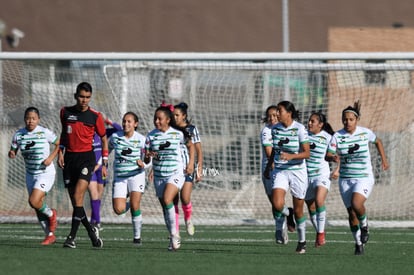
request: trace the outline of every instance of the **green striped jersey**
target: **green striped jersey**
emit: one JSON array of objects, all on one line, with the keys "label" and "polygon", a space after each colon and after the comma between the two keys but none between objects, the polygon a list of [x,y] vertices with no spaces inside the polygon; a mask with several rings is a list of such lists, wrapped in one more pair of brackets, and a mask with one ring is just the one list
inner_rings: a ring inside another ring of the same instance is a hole
[{"label": "green striped jersey", "polygon": [[287,161],[279,159],[281,152],[284,152],[292,154],[296,154],[301,152],[301,145],[309,142],[308,134],[304,126],[300,122],[294,121],[289,127],[284,127],[282,123],[278,123],[272,127],[272,131],[273,149],[275,152],[274,161],[275,165],[275,169],[280,170],[293,170],[302,169],[304,164],[304,159],[295,159]]},{"label": "green striped jersey", "polygon": [[332,137],[329,133],[323,130],[320,133],[314,134],[308,131],[309,140],[310,144],[310,157],[306,161],[307,169],[308,173],[308,177],[315,177],[323,175],[329,177],[330,173],[329,164],[325,159],[325,157],[329,143]]},{"label": "green striped jersey", "polygon": [[114,178],[124,178],[134,176],[140,173],[144,172],[144,168],[140,168],[137,164],[137,160],[143,160],[144,156],[145,137],[138,132],[134,131],[133,135],[129,138],[125,136],[123,130],[115,132],[111,136],[109,142],[109,149],[115,151],[113,167],[114,171]]},{"label": "green striped jersey", "polygon": [[370,152],[369,149],[369,142],[374,143],[376,139],[376,135],[369,129],[363,127],[357,126],[353,134],[348,133],[343,129],[335,133],[329,145],[328,150],[329,152],[340,155],[340,178],[365,178],[373,176]]},{"label": "green striped jersey", "polygon": [[26,172],[33,175],[42,173],[46,170],[50,170],[55,169],[53,162],[47,167],[41,163],[50,155],[50,143],[55,144],[58,138],[55,133],[48,129],[39,125],[34,129],[34,130],[30,132],[25,128],[20,129],[13,135],[12,139],[11,148],[14,150],[20,150],[25,162]]},{"label": "green striped jersey", "polygon": [[167,131],[163,132],[157,129],[152,130],[147,136],[146,139],[145,150],[155,152],[156,156],[152,160],[152,165],[155,177],[168,177],[176,173],[180,173],[184,174],[184,165],[182,155],[182,147],[185,143],[184,137],[183,133],[179,130],[170,127]]}]

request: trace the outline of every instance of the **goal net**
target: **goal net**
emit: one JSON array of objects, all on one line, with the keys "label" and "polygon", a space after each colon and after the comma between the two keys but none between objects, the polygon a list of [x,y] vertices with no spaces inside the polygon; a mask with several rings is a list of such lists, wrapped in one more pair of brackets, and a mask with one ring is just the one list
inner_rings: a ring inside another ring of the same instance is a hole
[{"label": "goal net", "polygon": [[[374,146],[371,150],[376,185],[366,205],[371,224],[376,222],[386,225],[391,221],[391,226],[412,226],[414,219],[412,172],[414,151],[414,126],[411,112],[414,108],[413,75],[413,54],[382,53],[248,54],[225,54],[167,53],[138,54],[0,53],[0,117],[1,121],[0,176],[0,221],[15,222],[26,222],[35,220],[34,212],[27,203],[28,196],[25,185],[25,171],[22,156],[10,161],[7,156],[13,133],[23,126],[23,111],[30,106],[36,106],[41,111],[41,124],[60,135],[59,108],[76,103],[73,97],[77,83],[89,81],[94,89],[91,106],[107,115],[112,120],[120,123],[123,114],[129,110],[137,113],[140,121],[138,131],[145,135],[153,128],[154,110],[163,102],[174,104],[184,101],[189,105],[189,117],[200,131],[204,155],[203,180],[195,185],[192,195],[194,224],[273,224],[271,206],[265,194],[261,179],[261,153],[260,134],[265,107],[289,99],[301,113],[300,122],[306,125],[311,111],[322,110],[335,130],[341,129],[341,110],[359,100],[362,105],[360,125],[374,130],[383,143],[391,166],[388,171],[382,172],[380,158]],[[60,221],[70,221],[72,210],[67,193],[63,186],[61,170],[57,167],[56,183],[46,199],[49,205],[57,209]],[[326,204],[328,224],[347,224],[347,214],[339,194],[337,182],[333,180]],[[151,181],[147,185],[141,207],[145,223],[164,223],[162,212]],[[101,214],[104,223],[130,223],[130,215],[116,216],[112,209],[111,175],[104,193]],[[85,204],[88,214],[90,203],[86,195]],[[287,194],[286,201],[291,206],[291,197]]]}]

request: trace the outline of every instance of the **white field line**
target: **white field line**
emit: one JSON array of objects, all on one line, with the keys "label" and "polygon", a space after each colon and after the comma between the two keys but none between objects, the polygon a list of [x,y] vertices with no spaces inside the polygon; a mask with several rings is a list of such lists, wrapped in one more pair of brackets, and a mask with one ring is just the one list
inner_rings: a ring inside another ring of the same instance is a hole
[{"label": "white field line", "polygon": [[[246,243],[274,243],[274,238],[261,239],[241,238],[189,238],[187,239],[182,239],[182,244],[185,245],[185,243],[206,243],[210,244],[231,243],[235,243],[239,244]],[[31,240],[37,240],[41,241],[44,237],[40,236],[26,235],[8,235],[8,239]],[[369,243],[379,243],[397,245],[395,244],[408,245],[414,245],[414,241],[392,241],[394,240],[386,241],[371,241],[370,239]],[[132,246],[132,238],[108,238],[102,237],[103,241],[114,242],[131,242]],[[168,242],[167,238],[143,238],[143,243],[148,242],[159,242],[163,240],[167,243]],[[326,244],[333,243],[355,243],[351,240],[338,240],[328,239]],[[81,236],[77,237],[76,241],[89,242],[89,237]],[[57,237],[57,240],[62,242],[67,238],[63,237]],[[290,237],[289,242],[296,243],[298,239],[291,239]]]},{"label": "white field line", "polygon": [[[34,225],[29,226],[25,225],[17,225],[12,228],[9,227],[5,228],[0,225],[0,239],[42,240],[44,238],[39,227]],[[253,238],[208,238],[188,237],[184,234],[183,239],[183,243],[214,243],[218,244],[223,243],[273,243],[275,238],[267,238],[263,239]],[[269,228],[259,227],[257,229],[242,227],[236,227],[223,226],[215,228],[215,232],[230,233],[238,234],[237,233],[265,234],[273,235],[274,230]],[[386,235],[390,241],[378,241],[370,240],[369,243],[402,244],[414,244],[414,241],[395,241],[392,236],[413,236],[414,232],[391,232],[387,230],[383,232],[380,230],[374,232],[375,235]],[[166,229],[150,225],[143,227],[143,242],[158,242],[163,240],[167,241],[167,237],[153,238],[145,238],[145,231],[149,230],[152,232],[167,232]],[[327,243],[353,243],[352,237],[350,240],[337,240],[329,238],[329,236],[352,235],[348,230],[330,232],[328,229],[327,234],[328,234]],[[104,241],[112,241],[131,242],[132,238],[115,237],[109,238],[105,238],[105,229],[101,234]],[[132,231],[131,226],[112,226],[107,230],[118,231]],[[308,230],[307,232],[309,241],[313,243],[314,230]],[[289,233],[290,241],[295,243],[298,240],[292,237],[297,235],[295,233]],[[89,241],[89,238],[85,236],[78,236],[77,240],[82,241]],[[57,236],[57,240],[62,242],[65,240],[65,236]],[[196,231],[199,233],[211,232],[211,230],[204,230],[200,229]],[[70,226],[63,226],[61,227],[69,230]],[[35,228],[36,232],[33,231]]]}]

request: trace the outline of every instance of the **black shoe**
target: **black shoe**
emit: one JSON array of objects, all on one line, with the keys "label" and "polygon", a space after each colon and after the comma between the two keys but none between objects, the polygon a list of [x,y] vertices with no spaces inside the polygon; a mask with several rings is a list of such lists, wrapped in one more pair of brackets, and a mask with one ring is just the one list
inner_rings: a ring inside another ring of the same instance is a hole
[{"label": "black shoe", "polygon": [[133,244],[137,246],[141,246],[142,245],[141,238],[135,238],[134,237]]},{"label": "black shoe", "polygon": [[354,255],[363,255],[364,253],[364,246],[362,243],[361,245],[355,244],[355,250]]},{"label": "black shoe", "polygon": [[364,226],[366,227],[362,227],[360,228],[361,232],[361,236],[360,239],[362,243],[362,244],[366,244],[368,242],[369,238],[369,233],[368,226]]},{"label": "black shoe", "polygon": [[296,253],[301,254],[305,254],[306,252],[306,241],[304,242],[298,242],[297,248],[296,249]]},{"label": "black shoe", "polygon": [[288,208],[289,212],[289,216],[288,214],[287,219],[288,231],[291,232],[295,232],[296,225],[295,222],[294,217],[294,213],[293,208],[290,207]]},{"label": "black shoe", "polygon": [[99,248],[103,247],[103,243],[102,239],[99,238],[99,229],[96,227],[92,226],[92,230],[88,234],[91,240],[93,247],[95,247]]},{"label": "black shoe", "polygon": [[76,244],[74,238],[73,238],[70,236],[68,236],[63,245],[64,248],[76,248]]}]

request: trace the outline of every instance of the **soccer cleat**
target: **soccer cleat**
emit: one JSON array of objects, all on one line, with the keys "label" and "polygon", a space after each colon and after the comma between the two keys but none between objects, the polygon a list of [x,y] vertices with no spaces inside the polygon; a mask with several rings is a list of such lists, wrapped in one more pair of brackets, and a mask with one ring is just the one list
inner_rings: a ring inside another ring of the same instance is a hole
[{"label": "soccer cleat", "polygon": [[355,250],[354,255],[363,255],[364,253],[364,246],[362,243],[361,245],[355,244]]},{"label": "soccer cleat", "polygon": [[276,243],[279,244],[284,244],[284,240],[282,236],[282,231],[280,230],[276,230],[275,235]]},{"label": "soccer cleat", "polygon": [[174,251],[179,249],[181,245],[181,241],[180,236],[176,235],[172,235],[171,238],[172,251],[173,249]]},{"label": "soccer cleat", "polygon": [[53,234],[46,236],[44,240],[41,243],[41,245],[50,245],[55,243],[56,242],[56,238],[54,234]]},{"label": "soccer cleat", "polygon": [[287,217],[287,221],[288,231],[291,232],[295,232],[296,226],[294,218],[294,213],[293,208],[289,207],[288,209],[289,211],[289,215]]},{"label": "soccer cleat", "polygon": [[93,247],[98,248],[102,248],[103,246],[103,241],[99,238],[94,242],[92,243]]},{"label": "soccer cleat", "polygon": [[321,232],[323,233],[317,233],[315,243],[315,247],[319,247],[325,245],[326,242],[325,237],[325,232]]},{"label": "soccer cleat", "polygon": [[57,213],[56,209],[52,209],[52,215],[53,216],[49,217],[49,231],[51,232],[55,232],[57,225]]},{"label": "soccer cleat", "polygon": [[368,242],[369,238],[369,233],[368,226],[364,226],[366,227],[362,227],[360,228],[361,232],[361,236],[360,239],[362,243],[362,244],[366,244]]},{"label": "soccer cleat", "polygon": [[102,228],[101,223],[91,223],[92,226],[96,227],[99,231],[103,231],[103,226]]},{"label": "soccer cleat", "polygon": [[172,240],[170,236],[169,240],[169,244],[167,249],[169,250],[167,251],[173,251]]},{"label": "soccer cleat", "polygon": [[93,226],[92,225],[92,230],[88,234],[92,243],[93,247],[99,248],[103,247],[103,242],[99,236],[99,229],[97,227]]},{"label": "soccer cleat", "polygon": [[195,228],[191,220],[187,220],[186,222],[185,220],[186,230],[187,231],[188,235],[193,236],[195,232]]},{"label": "soccer cleat", "polygon": [[76,244],[74,238],[73,238],[70,236],[68,236],[63,245],[64,248],[76,248]]},{"label": "soccer cleat", "polygon": [[133,240],[133,244],[137,246],[141,246],[142,245],[141,238],[134,238]]},{"label": "soccer cleat", "polygon": [[305,254],[306,252],[306,241],[302,242],[298,242],[298,244],[296,248],[296,253],[301,254]]}]

